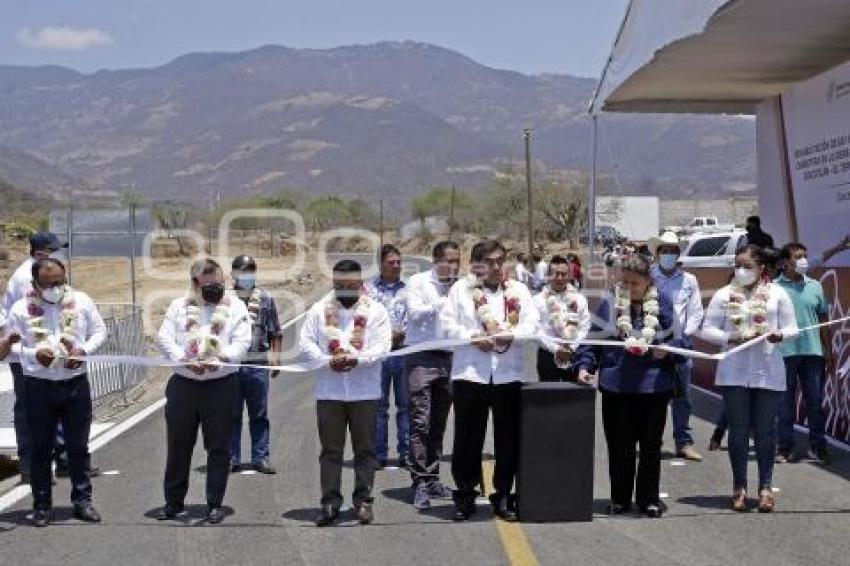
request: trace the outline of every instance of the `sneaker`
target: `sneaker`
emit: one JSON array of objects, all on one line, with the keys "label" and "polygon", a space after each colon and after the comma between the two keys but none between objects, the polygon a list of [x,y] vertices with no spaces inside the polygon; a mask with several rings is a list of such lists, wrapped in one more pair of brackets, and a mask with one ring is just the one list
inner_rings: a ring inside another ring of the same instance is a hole
[{"label": "sneaker", "polygon": [[692,445],[685,445],[678,449],[676,453],[677,457],[696,462],[701,462],[703,459],[702,455],[695,450]]},{"label": "sneaker", "polygon": [[825,465],[829,465],[831,462],[831,455],[826,445],[814,449],[813,454],[814,459],[818,460],[821,464]]},{"label": "sneaker", "polygon": [[423,484],[419,484],[415,489],[413,497],[413,507],[418,510],[430,509],[431,505],[428,487]]},{"label": "sneaker", "polygon": [[441,482],[437,481],[428,485],[427,491],[430,496],[437,498],[444,499],[448,499],[452,498],[453,494],[453,490]]},{"label": "sneaker", "polygon": [[784,464],[790,462],[790,453],[787,451],[781,450],[776,453],[775,459],[775,463],[780,464]]}]

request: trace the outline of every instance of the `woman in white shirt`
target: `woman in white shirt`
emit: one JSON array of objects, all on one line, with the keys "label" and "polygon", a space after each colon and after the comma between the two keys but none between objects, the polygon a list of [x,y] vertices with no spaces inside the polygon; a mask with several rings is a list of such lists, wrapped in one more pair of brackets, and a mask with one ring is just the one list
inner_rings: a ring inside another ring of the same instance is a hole
[{"label": "woman in white shirt", "polygon": [[762,248],[751,244],[738,251],[735,262],[735,276],[732,282],[718,291],[710,302],[703,324],[702,336],[705,340],[729,349],[762,336],[767,338],[744,349],[734,352],[719,362],[714,384],[722,390],[729,429],[729,454],[733,478],[732,509],[743,513],[749,510],[746,497],[749,436],[751,428],[754,434],[759,475],[759,512],[772,512],[775,505],[772,493],[772,477],[776,445],[775,425],[779,402],[786,387],[785,369],[781,352],[774,345],[795,336],[798,332],[793,305],[785,291],[779,286],[770,282],[767,258]]}]

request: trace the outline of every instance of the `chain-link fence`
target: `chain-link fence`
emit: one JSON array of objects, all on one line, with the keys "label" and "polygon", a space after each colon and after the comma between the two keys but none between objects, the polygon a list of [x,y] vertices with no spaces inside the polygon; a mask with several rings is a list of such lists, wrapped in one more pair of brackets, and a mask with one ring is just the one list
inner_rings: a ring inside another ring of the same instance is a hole
[{"label": "chain-link fence", "polygon": [[[107,328],[107,339],[104,345],[97,351],[97,355],[131,355],[142,356],[145,352],[145,343],[143,329],[141,308],[128,304],[99,304],[98,306]],[[124,396],[129,389],[142,382],[147,377],[147,368],[140,366],[131,366],[114,363],[89,363],[89,374],[92,396],[96,406],[109,402],[117,397]]]}]

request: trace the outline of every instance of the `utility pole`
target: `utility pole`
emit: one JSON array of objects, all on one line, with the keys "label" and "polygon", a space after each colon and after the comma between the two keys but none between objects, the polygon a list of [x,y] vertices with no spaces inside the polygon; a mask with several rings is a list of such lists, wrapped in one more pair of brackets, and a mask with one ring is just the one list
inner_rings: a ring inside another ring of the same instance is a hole
[{"label": "utility pole", "polygon": [[527,127],[524,131],[526,170],[527,202],[527,225],[528,251],[530,255],[533,251],[534,238],[533,221],[532,194],[531,147],[531,138],[533,130]]},{"label": "utility pole", "polygon": [[595,228],[596,201],[597,163],[597,140],[598,130],[597,115],[592,115],[592,145],[591,172],[588,193],[588,203],[587,207],[588,211],[588,261],[592,264],[594,260]]},{"label": "utility pole", "polygon": [[456,196],[456,187],[457,186],[453,185],[451,190],[450,201],[449,222],[448,220],[449,230],[449,240],[453,239],[454,231],[455,202]]}]

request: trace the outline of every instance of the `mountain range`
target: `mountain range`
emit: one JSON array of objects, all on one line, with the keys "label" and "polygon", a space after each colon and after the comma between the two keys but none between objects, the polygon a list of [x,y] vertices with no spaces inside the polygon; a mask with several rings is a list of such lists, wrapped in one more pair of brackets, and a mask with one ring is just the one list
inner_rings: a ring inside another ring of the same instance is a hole
[{"label": "mountain range", "polygon": [[[187,54],[156,68],[108,70],[85,74],[61,67],[0,66],[0,178],[27,190],[53,193],[77,186],[132,190],[153,199],[174,199],[200,203],[220,192],[225,197],[292,189],[318,194],[343,194],[405,205],[409,198],[432,186],[452,184],[473,189],[487,183],[500,168],[524,160],[523,128],[534,128],[532,149],[537,169],[549,171],[585,169],[589,166],[591,126],[586,108],[596,80],[565,75],[529,75],[486,67],[456,52],[428,44],[409,42],[387,42],[319,50],[266,46],[245,52]],[[600,168],[613,176],[620,194],[698,197],[741,194],[755,190],[754,121],[732,116],[604,115],[600,120]]]}]

